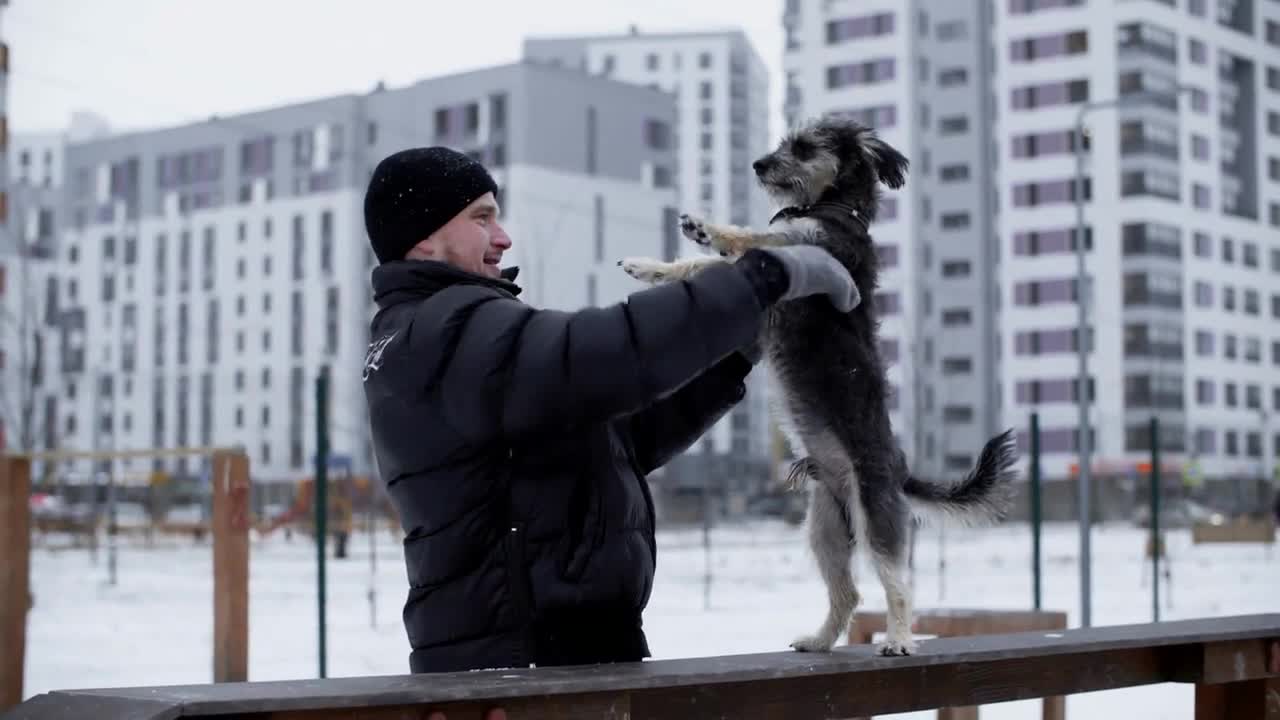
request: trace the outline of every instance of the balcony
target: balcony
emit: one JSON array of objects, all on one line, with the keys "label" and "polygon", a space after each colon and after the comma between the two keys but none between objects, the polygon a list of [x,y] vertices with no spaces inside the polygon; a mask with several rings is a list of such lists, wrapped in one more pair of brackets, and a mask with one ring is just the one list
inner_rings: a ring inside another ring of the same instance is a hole
[{"label": "balcony", "polygon": [[1177,145],[1145,137],[1126,137],[1121,140],[1120,148],[1122,156],[1152,155],[1166,158],[1175,161],[1179,160],[1179,149]]}]

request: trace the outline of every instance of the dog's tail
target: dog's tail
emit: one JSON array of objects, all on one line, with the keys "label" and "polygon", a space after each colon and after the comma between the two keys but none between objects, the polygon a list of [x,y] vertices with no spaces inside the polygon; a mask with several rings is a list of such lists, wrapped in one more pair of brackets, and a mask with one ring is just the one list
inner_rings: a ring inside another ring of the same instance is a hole
[{"label": "dog's tail", "polygon": [[1013,494],[1012,484],[1016,474],[1014,467],[1017,461],[1016,439],[1011,428],[987,441],[975,466],[962,482],[950,485],[937,484],[908,476],[903,490],[919,509],[938,512],[948,518],[967,524],[979,524],[995,522],[1003,518],[1012,504]]}]

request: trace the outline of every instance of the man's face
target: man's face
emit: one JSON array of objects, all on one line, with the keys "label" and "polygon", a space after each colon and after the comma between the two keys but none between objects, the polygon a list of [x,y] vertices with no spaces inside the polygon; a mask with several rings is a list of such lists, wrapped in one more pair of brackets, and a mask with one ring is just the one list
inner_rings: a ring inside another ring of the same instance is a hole
[{"label": "man's face", "polygon": [[494,278],[500,277],[500,264],[503,253],[512,246],[512,242],[498,221],[499,208],[492,193],[486,193],[468,206],[411,251],[407,257],[414,258],[426,257],[448,263],[466,271]]}]

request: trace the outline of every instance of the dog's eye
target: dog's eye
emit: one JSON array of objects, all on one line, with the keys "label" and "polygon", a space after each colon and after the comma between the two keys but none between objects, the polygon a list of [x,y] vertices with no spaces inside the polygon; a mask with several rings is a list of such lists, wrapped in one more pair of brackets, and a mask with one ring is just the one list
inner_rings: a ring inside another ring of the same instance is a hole
[{"label": "dog's eye", "polygon": [[812,159],[816,149],[812,143],[806,140],[797,140],[792,143],[792,153],[799,161],[806,161]]}]

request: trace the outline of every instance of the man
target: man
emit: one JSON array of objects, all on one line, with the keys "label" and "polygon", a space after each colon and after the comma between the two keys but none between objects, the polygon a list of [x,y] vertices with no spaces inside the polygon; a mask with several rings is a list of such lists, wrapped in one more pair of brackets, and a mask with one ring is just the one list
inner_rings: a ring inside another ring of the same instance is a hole
[{"label": "man", "polygon": [[534,309],[517,300],[514,269],[499,270],[503,254],[513,243],[500,225],[495,183],[481,165],[452,150],[436,147],[405,150],[382,160],[371,177],[364,208],[367,232],[380,264],[371,274],[376,304],[364,377],[377,464],[405,529],[404,551],[410,588],[403,612],[413,672],[631,661],[649,656],[640,616],[650,595],[656,558],[652,499],[644,476],[688,447],[744,395],[751,351],[767,307],[778,300],[824,293],[846,311],[859,302],[848,272],[817,247],[754,251],[735,263],[709,268],[690,280],[643,290],[614,306],[570,312]]}]

